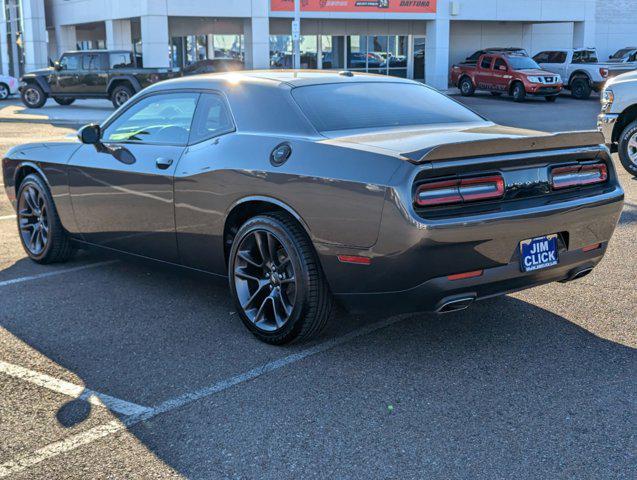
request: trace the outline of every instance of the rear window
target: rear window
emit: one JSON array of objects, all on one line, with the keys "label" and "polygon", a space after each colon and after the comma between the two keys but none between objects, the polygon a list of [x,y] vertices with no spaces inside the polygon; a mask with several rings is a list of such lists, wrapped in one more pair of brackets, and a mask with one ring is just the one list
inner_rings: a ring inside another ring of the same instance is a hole
[{"label": "rear window", "polygon": [[468,109],[434,90],[420,84],[359,82],[361,83],[340,83],[308,86],[293,88],[292,94],[297,103],[319,132],[356,129],[396,127],[415,125],[426,125],[444,123],[477,122],[484,120]]}]

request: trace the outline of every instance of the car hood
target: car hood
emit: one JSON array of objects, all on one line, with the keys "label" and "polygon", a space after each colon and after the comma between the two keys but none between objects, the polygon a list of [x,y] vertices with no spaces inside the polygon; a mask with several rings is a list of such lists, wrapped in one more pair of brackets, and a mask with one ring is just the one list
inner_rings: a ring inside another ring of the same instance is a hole
[{"label": "car hood", "polygon": [[54,72],[54,68],[49,67],[47,68],[46,68],[35,70],[26,73],[21,77],[24,78],[48,75],[52,74]]},{"label": "car hood", "polygon": [[544,70],[538,69],[524,69],[522,70],[516,70],[516,72],[529,76],[555,76],[556,74],[552,72]]},{"label": "car hood", "polygon": [[328,132],[323,134],[329,138],[324,142],[350,148],[363,149],[392,155],[416,163],[445,159],[540,150],[597,145],[605,143],[599,132],[582,132],[550,133],[498,125],[490,122],[480,122],[449,125],[434,125],[423,127],[378,130],[355,134],[344,132]]},{"label": "car hood", "polygon": [[605,87],[606,88],[610,87],[609,86],[625,82],[631,82],[637,80],[637,70],[633,70],[623,74],[613,77],[606,82]]}]

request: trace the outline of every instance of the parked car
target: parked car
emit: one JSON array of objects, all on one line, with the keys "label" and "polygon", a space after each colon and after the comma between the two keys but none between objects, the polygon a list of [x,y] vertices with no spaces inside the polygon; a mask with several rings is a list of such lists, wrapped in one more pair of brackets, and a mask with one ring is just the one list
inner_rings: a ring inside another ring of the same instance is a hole
[{"label": "parked car", "polygon": [[554,102],[562,89],[562,81],[560,76],[540,69],[536,62],[527,56],[514,54],[485,54],[480,56],[477,65],[464,64],[454,65],[451,70],[451,81],[453,85],[459,88],[463,96],[469,96],[474,94],[475,90],[486,90],[497,96],[504,93],[512,96],[515,102],[523,102],[527,95],[540,96],[550,102]]},{"label": "parked car", "polygon": [[479,50],[470,55],[461,63],[466,64],[477,64],[479,57],[485,54],[514,54],[528,56],[528,53],[525,49],[516,47],[493,47],[495,48],[490,48]]},{"label": "parked car", "polygon": [[637,176],[637,70],[615,77],[607,82],[602,93],[601,100],[602,109],[597,121],[598,128],[604,135],[607,144],[612,152],[618,152],[620,160],[625,169],[633,175]]},{"label": "parked car", "polygon": [[68,260],[77,246],[97,245],[226,277],[241,321],[259,339],[277,345],[318,335],[328,320],[334,299],[354,310],[397,312],[432,311],[443,313],[464,309],[477,300],[554,281],[570,281],[588,274],[602,258],[623,208],[623,195],[608,151],[599,132],[551,134],[498,126],[422,83],[398,78],[347,72],[308,72],[302,70],[250,72],[188,77],[153,84],[103,123],[83,126],[76,141],[42,142],[13,147],[2,160],[5,190],[18,215],[19,237],[29,257],[40,264]]},{"label": "parked car", "polygon": [[[637,63],[637,47],[628,47],[621,49],[609,56],[608,63]],[[637,68],[637,66],[634,67]]]},{"label": "parked car", "polygon": [[588,99],[593,91],[600,92],[607,79],[634,68],[633,66],[604,63],[599,62],[596,50],[591,48],[583,49],[567,49],[538,52],[533,58],[543,69],[560,75],[565,80],[565,88],[571,91],[573,97],[579,99]]},{"label": "parked car", "polygon": [[13,77],[2,75],[0,75],[0,100],[6,100],[10,96],[17,93],[19,84],[18,80]]},{"label": "parked car", "polygon": [[49,97],[61,105],[71,105],[76,99],[99,98],[110,99],[117,109],[136,93],[148,86],[162,80],[180,76],[178,69],[156,68],[139,68],[137,59],[130,51],[120,50],[85,50],[64,52],[53,67],[27,73],[21,77],[19,87],[23,103],[30,108],[41,108]]},{"label": "parked car", "polygon": [[215,73],[244,70],[245,67],[242,61],[231,58],[216,58],[212,59],[206,59],[195,62],[185,67],[182,71],[184,76],[209,73]]}]

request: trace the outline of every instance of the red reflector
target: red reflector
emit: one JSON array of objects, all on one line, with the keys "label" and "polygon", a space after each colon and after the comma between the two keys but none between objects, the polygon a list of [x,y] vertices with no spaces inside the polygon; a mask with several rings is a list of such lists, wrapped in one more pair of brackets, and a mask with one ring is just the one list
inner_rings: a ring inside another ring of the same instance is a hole
[{"label": "red reflector", "polygon": [[606,68],[601,68],[599,69],[600,75],[604,78],[606,78],[608,76],[609,72],[610,71]]},{"label": "red reflector", "polygon": [[338,255],[337,257],[340,262],[345,263],[350,263],[364,265],[370,265],[371,263],[371,259],[367,257],[358,256],[342,255]]},{"label": "red reflector", "polygon": [[455,274],[447,276],[448,280],[452,280],[451,281],[463,279],[478,277],[482,275],[483,274],[483,270],[475,270],[477,271],[473,271],[457,274]]},{"label": "red reflector", "polygon": [[602,243],[596,243],[582,248],[581,250],[584,252],[586,252],[594,250],[601,248]]},{"label": "red reflector", "polygon": [[504,181],[501,175],[495,175],[483,177],[467,178],[447,180],[427,183],[420,185],[417,189],[414,201],[417,206],[426,206],[443,205],[482,200],[501,198],[504,194]]},{"label": "red reflector", "polygon": [[553,168],[551,171],[551,181],[553,189],[560,189],[578,186],[582,186],[605,182],[608,177],[607,167],[605,163],[596,163],[598,164],[580,165],[574,165],[570,166]]}]

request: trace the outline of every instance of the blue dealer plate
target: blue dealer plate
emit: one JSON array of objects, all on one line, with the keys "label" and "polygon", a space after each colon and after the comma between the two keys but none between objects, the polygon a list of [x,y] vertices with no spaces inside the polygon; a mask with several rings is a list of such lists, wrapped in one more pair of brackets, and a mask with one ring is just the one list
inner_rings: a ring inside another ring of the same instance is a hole
[{"label": "blue dealer plate", "polygon": [[520,267],[522,272],[528,272],[550,267],[558,264],[558,238],[557,234],[549,235],[521,241],[520,244]]}]

